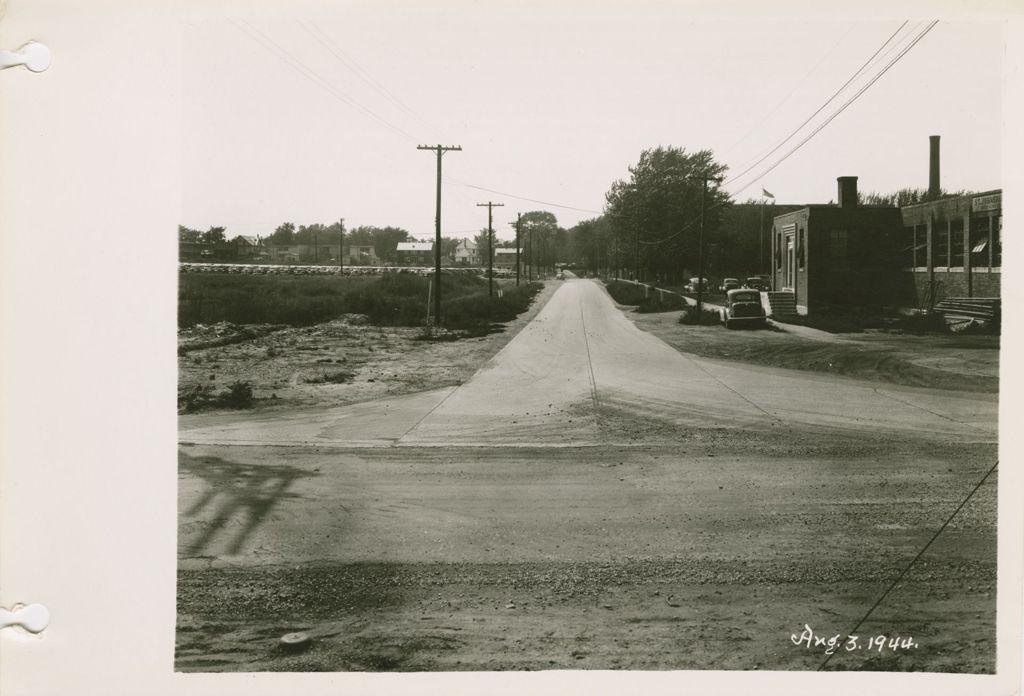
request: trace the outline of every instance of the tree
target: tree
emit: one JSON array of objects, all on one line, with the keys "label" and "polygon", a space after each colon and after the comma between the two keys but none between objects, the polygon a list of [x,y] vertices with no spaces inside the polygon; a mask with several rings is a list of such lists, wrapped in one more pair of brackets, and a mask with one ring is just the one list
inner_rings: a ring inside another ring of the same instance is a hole
[{"label": "tree", "polygon": [[[637,164],[629,168],[630,179],[615,181],[606,195],[606,217],[609,223],[612,266],[629,272],[639,268],[642,275],[663,280],[679,280],[696,271],[698,263],[698,234],[700,225],[702,181],[697,176],[721,177],[728,167],[716,162],[710,149],[688,154],[683,148],[658,147],[643,151]],[[705,274],[713,274],[718,264],[713,252],[722,209],[729,201],[728,194],[709,182],[704,208],[705,252],[711,252],[705,260]]]},{"label": "tree", "polygon": [[389,227],[359,226],[346,235],[351,245],[372,245],[377,257],[383,261],[395,262],[397,258],[396,250],[398,243],[409,241],[413,239],[409,232],[401,228]]},{"label": "tree", "polygon": [[271,244],[280,245],[288,245],[294,243],[295,231],[295,224],[286,222],[276,228],[268,239]]},{"label": "tree", "polygon": [[524,250],[525,258],[523,263],[528,263],[540,268],[553,265],[557,259],[557,242],[565,240],[559,240],[558,236],[560,229],[556,217],[553,213],[546,211],[531,211],[523,214],[520,219],[520,230],[521,246]]},{"label": "tree", "polygon": [[330,243],[326,234],[326,229],[324,225],[319,223],[314,223],[310,225],[300,225],[294,235],[294,243],[307,245],[322,244]]},{"label": "tree", "polygon": [[222,227],[210,227],[206,232],[202,233],[200,241],[207,244],[213,244],[224,243],[226,240],[226,228],[221,226]]},{"label": "tree", "polygon": [[179,243],[199,243],[203,234],[201,231],[185,227],[186,226],[178,225]]},{"label": "tree", "polygon": [[611,233],[609,221],[603,216],[582,221],[566,232],[566,244],[564,260],[592,274],[599,274],[607,269],[610,261],[609,248],[609,241]]},{"label": "tree", "polygon": [[926,188],[904,188],[889,194],[884,194],[873,192],[864,194],[858,192],[858,203],[869,205],[892,205],[898,207],[937,200],[949,197],[956,197],[969,195],[974,192],[962,190],[950,193],[941,188],[937,194],[933,194]]}]

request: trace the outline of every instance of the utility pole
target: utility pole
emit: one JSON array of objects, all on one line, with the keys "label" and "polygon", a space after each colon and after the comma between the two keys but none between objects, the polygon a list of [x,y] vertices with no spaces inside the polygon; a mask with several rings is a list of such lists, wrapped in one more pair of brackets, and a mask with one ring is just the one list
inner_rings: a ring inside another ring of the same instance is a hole
[{"label": "utility pole", "polygon": [[343,243],[344,239],[344,218],[340,218],[339,223],[339,263],[340,271],[344,271]]},{"label": "utility pole", "polygon": [[520,285],[521,266],[520,255],[520,237],[521,213],[517,213],[517,221],[509,224],[514,226],[516,231],[515,244],[516,242],[516,287]]},{"label": "utility pole", "polygon": [[698,285],[696,303],[698,321],[699,323],[702,312],[702,301],[705,283],[704,272],[703,240],[704,230],[705,197],[707,190],[707,182],[710,180],[720,184],[723,178],[710,176],[705,173],[701,175],[694,175],[687,178],[701,180],[702,186],[700,204],[700,226],[698,240]]},{"label": "utility pole", "polygon": [[493,295],[493,240],[492,217],[493,207],[503,207],[504,204],[498,203],[494,203],[490,202],[477,204],[478,207],[488,207],[488,252],[489,256],[488,263],[489,291],[489,297]]},{"label": "utility pole", "polygon": [[439,144],[435,146],[418,145],[417,150],[430,150],[436,152],[437,164],[435,235],[435,268],[434,319],[435,324],[439,323],[441,318],[441,189],[442,167],[441,160],[445,151],[462,151],[461,146],[444,146]]},{"label": "utility pole", "polygon": [[533,281],[533,258],[534,254],[533,237],[533,229],[534,225],[531,224],[529,228],[529,244],[530,250],[528,256],[528,280],[531,284]]}]

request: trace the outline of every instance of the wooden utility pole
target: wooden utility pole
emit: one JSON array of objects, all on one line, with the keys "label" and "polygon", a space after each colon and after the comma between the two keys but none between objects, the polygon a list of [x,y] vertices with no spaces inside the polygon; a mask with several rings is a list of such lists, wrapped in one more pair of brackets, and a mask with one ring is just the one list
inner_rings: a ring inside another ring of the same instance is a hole
[{"label": "wooden utility pole", "polygon": [[528,279],[531,284],[533,281],[533,258],[534,254],[533,237],[533,229],[534,225],[531,224],[529,228],[529,243],[528,266]]},{"label": "wooden utility pole", "polygon": [[520,261],[520,235],[521,213],[517,213],[517,220],[515,224],[516,234],[515,242],[516,244],[516,282],[517,288],[520,284],[521,264]]},{"label": "wooden utility pole", "polygon": [[697,316],[699,323],[702,312],[702,301],[705,283],[704,272],[703,240],[704,230],[705,197],[707,192],[707,182],[710,180],[719,183],[723,180],[719,177],[713,177],[706,174],[700,175],[693,175],[688,178],[702,181],[702,186],[700,204],[700,224],[698,240],[698,285],[696,301]]},{"label": "wooden utility pole", "polygon": [[477,204],[478,207],[488,207],[488,252],[489,256],[488,263],[489,291],[489,296],[493,296],[493,240],[492,217],[493,207],[503,207],[504,204],[498,203],[494,203],[490,202]]},{"label": "wooden utility pole", "polygon": [[445,151],[462,151],[461,146],[444,146],[439,144],[435,146],[418,145],[417,150],[430,150],[436,152],[437,163],[436,192],[435,241],[435,281],[434,304],[434,322],[439,324],[441,317],[441,225],[441,190],[442,168],[441,160]]},{"label": "wooden utility pole", "polygon": [[344,218],[340,218],[339,223],[339,266],[341,271],[343,272],[344,268],[343,243],[344,239]]}]

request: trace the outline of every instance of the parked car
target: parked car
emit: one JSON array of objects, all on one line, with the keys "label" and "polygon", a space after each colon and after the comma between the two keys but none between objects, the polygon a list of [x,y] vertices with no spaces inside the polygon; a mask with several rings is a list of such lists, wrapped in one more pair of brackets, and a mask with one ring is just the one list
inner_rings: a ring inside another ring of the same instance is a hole
[{"label": "parked car", "polygon": [[760,290],[748,289],[734,289],[727,292],[724,306],[720,311],[720,319],[727,329],[740,324],[753,325],[763,325],[767,319],[761,301]]},{"label": "parked car", "polygon": [[686,292],[694,293],[699,290],[704,293],[708,292],[709,281],[705,276],[702,283],[700,277],[691,277],[685,288]]},{"label": "parked car", "polygon": [[765,276],[755,276],[753,277],[748,277],[744,285],[745,288],[763,291],[771,291],[771,282],[769,277]]},{"label": "parked car", "polygon": [[739,279],[735,278],[724,278],[720,287],[721,292],[726,293],[730,290],[739,289],[741,286]]}]

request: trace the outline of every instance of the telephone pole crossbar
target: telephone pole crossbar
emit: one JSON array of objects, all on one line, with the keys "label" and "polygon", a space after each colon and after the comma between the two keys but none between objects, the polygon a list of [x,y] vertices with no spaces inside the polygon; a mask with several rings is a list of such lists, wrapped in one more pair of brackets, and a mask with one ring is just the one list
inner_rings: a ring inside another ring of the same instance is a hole
[{"label": "telephone pole crossbar", "polygon": [[488,267],[489,291],[489,297],[493,295],[493,220],[492,215],[493,211],[493,207],[503,207],[504,204],[498,203],[494,203],[489,201],[486,203],[480,203],[476,205],[479,207],[488,207]]},{"label": "telephone pole crossbar", "polygon": [[461,146],[446,146],[439,144],[434,146],[424,145],[418,145],[417,150],[428,150],[436,152],[437,164],[435,234],[434,248],[435,252],[434,303],[434,324],[439,323],[441,318],[441,203],[442,157],[445,152],[462,150]]}]

